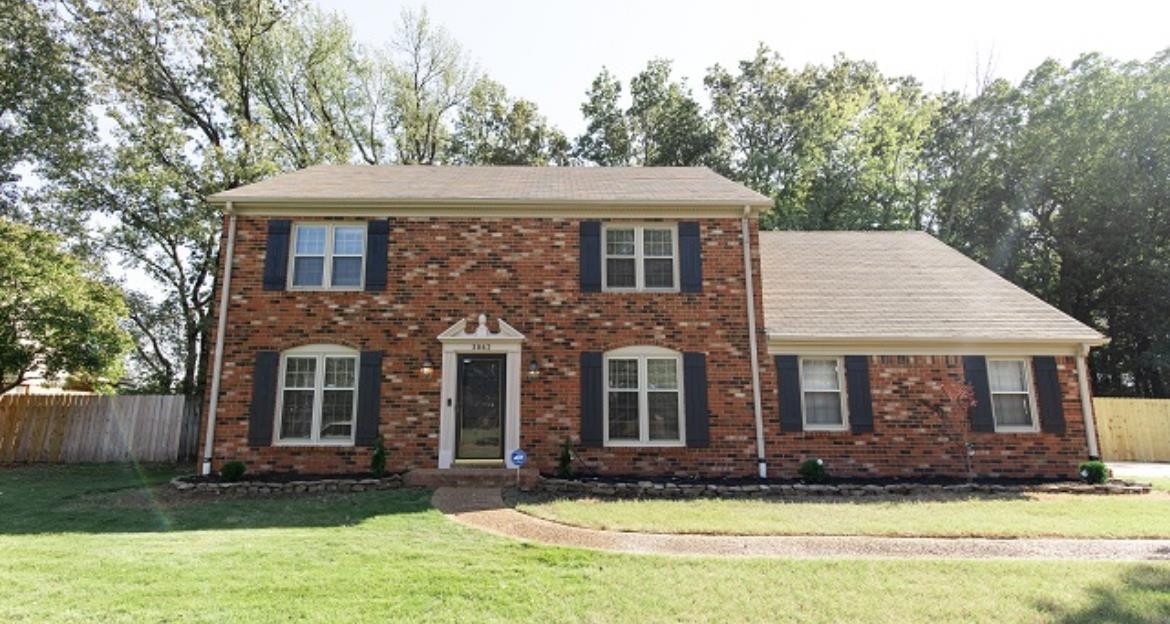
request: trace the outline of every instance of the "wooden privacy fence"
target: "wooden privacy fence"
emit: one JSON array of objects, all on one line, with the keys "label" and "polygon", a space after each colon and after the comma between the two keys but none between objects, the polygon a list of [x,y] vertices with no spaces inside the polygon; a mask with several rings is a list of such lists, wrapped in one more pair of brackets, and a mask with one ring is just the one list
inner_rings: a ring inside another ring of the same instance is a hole
[{"label": "wooden privacy fence", "polygon": [[0,396],[0,462],[99,462],[132,460],[158,462],[176,461],[183,421],[184,398],[180,396],[148,395],[117,396],[69,395],[35,395],[31,396]]},{"label": "wooden privacy fence", "polygon": [[1094,398],[1093,403],[1101,455],[1104,460],[1125,461],[1170,461],[1170,399],[1102,398]]}]

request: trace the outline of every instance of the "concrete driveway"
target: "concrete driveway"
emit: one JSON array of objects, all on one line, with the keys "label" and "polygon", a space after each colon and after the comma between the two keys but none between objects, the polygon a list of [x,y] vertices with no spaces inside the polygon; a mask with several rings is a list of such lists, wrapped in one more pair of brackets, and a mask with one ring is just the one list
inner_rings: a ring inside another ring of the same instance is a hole
[{"label": "concrete driveway", "polygon": [[1116,462],[1110,461],[1106,463],[1113,472],[1113,475],[1118,478],[1165,478],[1170,479],[1170,463],[1136,462]]}]

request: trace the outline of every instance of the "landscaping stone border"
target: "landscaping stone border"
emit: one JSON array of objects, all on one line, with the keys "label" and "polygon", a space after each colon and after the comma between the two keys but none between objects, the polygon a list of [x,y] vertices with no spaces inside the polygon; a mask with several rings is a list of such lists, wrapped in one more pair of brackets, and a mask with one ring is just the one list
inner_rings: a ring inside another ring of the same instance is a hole
[{"label": "landscaping stone border", "polygon": [[335,478],[304,480],[296,480],[284,482],[268,481],[246,481],[230,482],[194,481],[189,477],[177,477],[171,480],[171,485],[180,492],[208,492],[218,494],[249,494],[258,495],[288,493],[310,493],[339,492],[344,493],[398,489],[403,487],[403,477],[400,473],[378,478],[346,478],[342,476]]},{"label": "landscaping stone border", "polygon": [[541,489],[547,493],[585,495],[603,498],[661,498],[666,499],[699,498],[863,497],[868,496],[932,496],[952,494],[987,494],[996,495],[1034,493],[1133,495],[1148,494],[1151,489],[1151,485],[1114,480],[1103,484],[1089,484],[1074,482],[1017,485],[968,483],[947,485],[906,483],[879,485],[873,484],[815,484],[793,483],[730,484],[639,481],[601,481],[546,478],[541,481]]}]

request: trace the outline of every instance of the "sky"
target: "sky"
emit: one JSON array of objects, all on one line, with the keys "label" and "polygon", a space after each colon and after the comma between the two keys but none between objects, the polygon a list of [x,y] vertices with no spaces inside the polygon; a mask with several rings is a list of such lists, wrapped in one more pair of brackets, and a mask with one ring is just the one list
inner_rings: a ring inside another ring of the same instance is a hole
[{"label": "sky", "polygon": [[425,6],[434,22],[444,27],[487,75],[502,83],[513,96],[533,100],[549,120],[573,137],[584,127],[579,110],[587,87],[604,65],[625,83],[653,57],[673,59],[676,76],[685,76],[698,94],[706,69],[717,63],[729,68],[752,56],[761,42],[780,53],[790,67],[829,62],[836,53],[876,62],[886,75],[915,75],[928,90],[973,90],[978,70],[1016,82],[1047,57],[1069,62],[1085,51],[1099,51],[1115,58],[1146,60],[1170,45],[1170,1],[1078,1],[984,0],[964,3],[946,2],[812,0],[800,2],[748,0],[587,0],[430,0],[424,3],[383,0],[314,0],[321,8],[347,15],[360,42],[380,46],[394,31],[401,9]]}]

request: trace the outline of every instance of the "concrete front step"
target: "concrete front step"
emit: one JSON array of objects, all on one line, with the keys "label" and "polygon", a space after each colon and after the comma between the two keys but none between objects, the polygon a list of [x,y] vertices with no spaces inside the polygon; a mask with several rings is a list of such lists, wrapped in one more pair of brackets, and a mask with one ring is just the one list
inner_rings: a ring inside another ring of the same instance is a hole
[{"label": "concrete front step", "polygon": [[[455,467],[447,469],[413,469],[405,475],[405,485],[413,487],[426,487],[430,488],[447,487],[468,487],[491,488],[514,487],[517,483],[517,475],[514,469],[488,467]],[[539,481],[539,474],[533,467],[520,470],[520,486],[525,489],[533,487]]]}]

